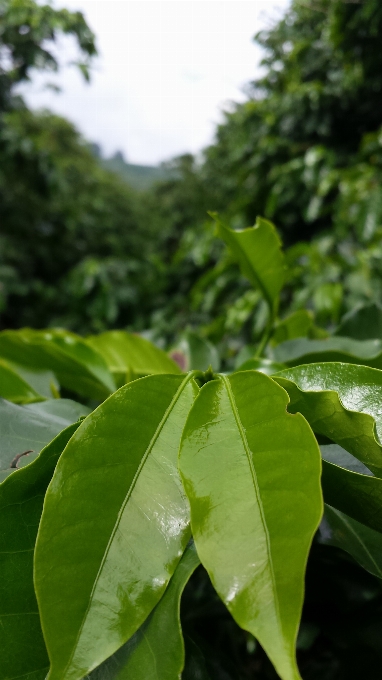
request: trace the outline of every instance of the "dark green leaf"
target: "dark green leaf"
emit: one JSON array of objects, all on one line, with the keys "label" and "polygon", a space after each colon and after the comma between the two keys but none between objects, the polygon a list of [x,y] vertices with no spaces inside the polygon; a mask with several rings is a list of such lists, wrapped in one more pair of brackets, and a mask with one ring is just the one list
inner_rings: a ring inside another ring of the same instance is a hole
[{"label": "dark green leaf", "polygon": [[339,326],[336,330],[335,335],[352,338],[357,340],[382,339],[382,307],[376,303],[372,303],[353,310],[343,317]]},{"label": "dark green leaf", "polygon": [[301,415],[292,416],[286,412],[288,397],[269,377],[254,371],[238,373],[209,382],[202,387],[189,416],[181,439],[180,468],[191,507],[191,526],[200,559],[207,570],[218,593],[239,625],[257,637],[269,656],[282,680],[294,680],[299,677],[295,659],[295,644],[303,600],[305,566],[311,542],[321,517],[322,505],[320,482],[321,465],[319,448],[309,426]]},{"label": "dark green leaf", "polygon": [[316,433],[324,435],[350,452],[377,476],[382,476],[382,447],[380,443],[382,435],[382,414],[380,405],[382,401],[382,371],[352,364],[332,363],[320,363],[286,369],[272,378],[287,390],[291,400],[288,410],[302,413]]},{"label": "dark green leaf", "polygon": [[320,340],[311,340],[304,338],[299,338],[287,341],[273,348],[271,352],[271,358],[276,361],[284,363],[290,366],[322,362],[343,362],[367,366],[382,369],[382,340],[354,340],[350,338],[340,337],[329,337],[331,338]]},{"label": "dark green leaf", "polygon": [[110,370],[120,385],[130,381],[134,377],[140,377],[153,374],[177,374],[181,373],[179,366],[162,350],[141,336],[123,331],[110,331],[97,335],[87,337],[88,344],[101,354]]},{"label": "dark green leaf", "polygon": [[338,547],[346,551],[369,572],[382,579],[382,534],[356,521],[347,515],[334,508],[329,505],[325,504],[325,510],[319,533],[321,543]]},{"label": "dark green leaf", "polygon": [[272,336],[272,344],[277,345],[288,340],[300,337],[306,337],[313,324],[313,314],[307,310],[298,310],[287,317],[278,323]]},{"label": "dark green leaf", "polygon": [[163,596],[153,611],[141,627],[127,643],[88,677],[94,680],[146,680],[152,679],[159,680],[180,680],[184,664],[184,645],[180,620],[180,601],[184,588],[193,572],[200,563],[193,542],[186,550],[174,573],[168,586]]},{"label": "dark green leaf", "polygon": [[35,582],[45,637],[52,665],[48,680],[78,680],[98,666],[124,644],[142,624],[162,596],[190,537],[189,510],[177,469],[178,448],[183,426],[198,388],[191,374],[187,376],[164,375],[147,377],[130,383],[114,394],[86,419],[77,431],[60,460],[46,497],[36,550],[35,567]]},{"label": "dark green leaf", "polygon": [[323,460],[322,479],[322,487],[325,502],[363,524],[382,533],[382,479],[373,476],[356,473],[329,462]]},{"label": "dark green leaf", "polygon": [[44,369],[53,371],[61,386],[87,397],[98,399],[104,399],[115,390],[115,385],[112,377],[101,355],[89,346],[82,338],[66,331],[54,329],[50,329],[46,331],[37,331],[29,329],[24,329],[17,331],[4,331],[0,333],[0,356],[18,364],[34,370]]},{"label": "dark green leaf", "polygon": [[239,264],[243,275],[247,277],[255,288],[259,287],[268,303],[272,317],[276,314],[279,300],[279,295],[285,280],[285,264],[280,239],[273,224],[265,219],[258,217],[255,226],[239,231],[232,230],[215,217],[218,235],[222,238],[229,247]]},{"label": "dark green leaf", "polygon": [[258,371],[267,375],[273,375],[281,371],[285,368],[284,364],[277,363],[271,360],[264,358],[253,358],[248,360],[238,367],[235,372],[242,371],[250,370],[254,370]]},{"label": "dark green leaf", "polygon": [[[19,406],[4,400],[0,400],[0,482],[16,471],[16,467],[10,467],[12,463],[20,468],[30,464],[38,455],[42,448],[48,444],[56,435],[72,423],[76,421],[82,416],[86,416],[90,411],[87,407],[70,400],[55,399],[25,406]],[[20,457],[18,461],[14,458],[27,451],[32,451],[32,453]]]},{"label": "dark green leaf", "polygon": [[185,637],[186,651],[186,662],[184,670],[182,674],[182,680],[211,680],[207,670],[205,659],[201,650],[190,637]]},{"label": "dark green leaf", "polygon": [[[68,427],[43,449],[37,459],[30,465],[4,481],[0,486],[0,676],[1,680],[14,680],[21,678],[28,680],[44,680],[49,668],[49,662],[42,633],[33,582],[33,553],[46,490],[51,479],[58,459],[70,438],[80,423],[75,423]],[[24,425],[20,419],[21,430]]]}]

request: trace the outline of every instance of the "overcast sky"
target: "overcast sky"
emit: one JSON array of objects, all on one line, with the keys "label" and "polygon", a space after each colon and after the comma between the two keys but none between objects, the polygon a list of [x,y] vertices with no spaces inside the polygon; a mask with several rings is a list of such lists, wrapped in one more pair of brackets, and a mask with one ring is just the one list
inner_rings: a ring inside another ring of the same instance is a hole
[{"label": "overcast sky", "polygon": [[[242,86],[257,75],[261,52],[252,40],[253,34],[270,24],[272,17],[279,17],[289,4],[289,0],[54,0],[54,5],[81,10],[97,37],[99,56],[95,62],[90,85],[85,84],[74,68],[65,68],[60,76],[48,78],[61,86],[64,92],[57,95],[43,87],[47,79],[35,78],[26,90],[27,100],[32,107],[47,107],[71,119],[87,138],[100,144],[105,156],[121,149],[130,163],[154,164],[186,152],[197,152],[212,141],[215,127],[227,102],[244,100]],[[70,45],[65,41],[60,48],[67,62],[71,59]]]}]

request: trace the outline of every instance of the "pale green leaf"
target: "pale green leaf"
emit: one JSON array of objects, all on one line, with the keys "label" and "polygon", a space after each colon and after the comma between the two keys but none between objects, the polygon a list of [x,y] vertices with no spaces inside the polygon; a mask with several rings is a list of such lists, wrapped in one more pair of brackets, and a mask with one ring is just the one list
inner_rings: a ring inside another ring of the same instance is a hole
[{"label": "pale green leaf", "polygon": [[319,449],[310,428],[301,415],[292,416],[285,411],[289,396],[268,377],[253,370],[211,381],[202,387],[188,418],[182,438],[180,457],[180,469],[191,507],[191,526],[198,553],[218,593],[239,625],[257,637],[283,680],[295,680],[300,677],[295,660],[295,645],[303,600],[305,567],[312,539],[321,518],[322,504],[320,484],[321,462]]},{"label": "pale green leaf", "polygon": [[86,419],[71,440],[59,462],[47,493],[36,549],[35,566],[35,583],[45,638],[51,661],[49,680],[79,680],[119,649],[139,628],[162,596],[190,538],[189,510],[177,469],[177,455],[182,429],[198,388],[191,374],[187,376],[164,375],[147,377],[130,383],[114,394]]},{"label": "pale green leaf", "polygon": [[234,231],[224,224],[215,216],[217,228],[217,233],[228,246],[239,264],[243,275],[248,278],[255,288],[260,288],[270,308],[272,317],[277,313],[280,292],[284,284],[286,268],[280,239],[273,224],[265,219],[258,217],[255,226],[239,231]]},{"label": "pale green leaf", "polygon": [[116,378],[119,386],[129,381],[133,378],[154,374],[181,374],[180,367],[165,352],[141,336],[123,331],[109,331],[96,335],[87,337],[87,343],[101,354],[110,370]]},{"label": "pale green leaf", "polygon": [[184,664],[184,645],[180,620],[180,601],[184,588],[193,572],[200,563],[193,543],[188,546],[177,567],[163,596],[153,611],[133,637],[119,650],[88,677],[94,680],[180,680]]}]

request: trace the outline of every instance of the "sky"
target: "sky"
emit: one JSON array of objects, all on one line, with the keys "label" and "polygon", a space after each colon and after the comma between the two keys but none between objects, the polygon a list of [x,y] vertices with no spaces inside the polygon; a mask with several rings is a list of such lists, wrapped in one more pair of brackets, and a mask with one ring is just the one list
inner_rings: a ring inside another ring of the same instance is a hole
[{"label": "sky", "polygon": [[[107,157],[121,150],[129,163],[154,165],[186,152],[196,153],[212,142],[217,123],[222,120],[222,111],[230,106],[230,102],[245,100],[244,85],[258,75],[261,50],[251,40],[256,32],[269,26],[273,19],[281,16],[290,0],[53,0],[53,6],[83,11],[88,23],[96,35],[99,55],[94,63],[90,85],[86,84],[78,72],[66,65],[73,57],[73,46],[67,39],[62,41],[59,50],[64,67],[58,76],[37,76],[22,90],[29,104],[34,108],[46,107],[70,119],[87,139],[101,145],[103,155]],[[47,80],[61,86],[62,92],[57,94],[46,88]]]}]

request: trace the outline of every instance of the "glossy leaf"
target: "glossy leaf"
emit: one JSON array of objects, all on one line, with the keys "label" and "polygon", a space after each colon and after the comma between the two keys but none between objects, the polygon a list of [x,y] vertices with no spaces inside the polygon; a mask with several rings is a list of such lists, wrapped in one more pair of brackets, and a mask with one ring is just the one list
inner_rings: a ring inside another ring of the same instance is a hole
[{"label": "glossy leaf", "polygon": [[46,497],[36,550],[35,565],[35,582],[44,633],[52,665],[48,680],[78,680],[98,666],[124,644],[138,629],[160,599],[190,538],[189,510],[177,469],[177,455],[182,429],[198,388],[191,374],[187,376],[152,376],[132,382],[119,390],[87,418],[74,435],[60,460]]},{"label": "glossy leaf", "polygon": [[278,323],[272,336],[272,344],[276,345],[291,339],[302,337],[306,337],[313,324],[313,316],[311,312],[307,310],[299,310],[294,312]]},{"label": "glossy leaf", "polygon": [[6,359],[31,369],[44,369],[53,371],[62,386],[83,396],[98,399],[104,399],[115,390],[115,383],[101,355],[90,347],[82,338],[66,331],[54,329],[50,329],[46,331],[37,331],[29,329],[23,329],[18,331],[4,331],[0,333],[0,356]]},{"label": "glossy leaf", "polygon": [[181,373],[179,366],[162,350],[141,336],[123,331],[109,331],[96,335],[87,337],[88,344],[101,354],[110,370],[116,378],[118,386],[130,381],[132,377],[140,377],[153,374],[177,374]]},{"label": "glossy leaf", "polygon": [[89,680],[117,680],[147,680],[151,678],[157,680],[180,680],[184,664],[184,645],[180,620],[180,601],[184,588],[193,572],[200,563],[193,542],[186,550],[179,563],[163,596],[153,611],[141,627],[127,643],[89,676]]},{"label": "glossy leaf", "polygon": [[311,542],[321,517],[322,507],[320,484],[321,462],[317,443],[307,423],[300,415],[292,416],[286,412],[287,394],[265,375],[251,370],[208,382],[201,390],[189,415],[182,438],[180,457],[180,469],[191,507],[191,526],[200,560],[207,570],[218,593],[239,625],[257,637],[283,680],[294,680],[299,677],[295,659],[295,644],[303,600],[305,566]]},{"label": "glossy leaf", "polygon": [[291,401],[288,410],[302,413],[316,433],[324,435],[350,452],[377,476],[382,476],[382,414],[380,406],[382,401],[382,371],[360,366],[338,363],[322,363],[296,367],[285,370],[273,377],[288,392]]},{"label": "glossy leaf", "polygon": [[339,326],[335,331],[335,335],[349,337],[358,340],[382,339],[382,307],[376,303],[361,306],[344,316]]},{"label": "glossy leaf", "polygon": [[299,338],[287,341],[278,345],[271,350],[270,356],[273,360],[284,363],[290,366],[322,362],[344,362],[350,364],[357,364],[382,369],[382,340],[354,340],[350,338],[340,337],[331,337],[323,340],[310,340],[306,338]]},{"label": "glossy leaf", "polygon": [[343,448],[336,444],[331,444],[327,445],[321,445],[320,448],[323,459],[338,466],[342,467],[350,471],[368,475],[369,476],[373,476],[373,474],[364,464]]},{"label": "glossy leaf", "polygon": [[273,224],[265,219],[258,217],[255,226],[243,230],[235,231],[231,229],[215,217],[218,235],[229,247],[239,264],[243,275],[249,279],[253,286],[260,289],[268,303],[273,317],[277,313],[279,295],[284,283],[286,269],[280,239]]},{"label": "glossy leaf", "polygon": [[320,542],[326,545],[330,545],[340,548],[348,553],[365,569],[377,577],[382,578],[382,534],[356,521],[347,515],[334,508],[329,505],[325,504],[325,510],[319,533]]},{"label": "glossy leaf", "polygon": [[270,376],[275,374],[281,371],[286,368],[284,364],[277,363],[265,358],[253,358],[248,360],[238,367],[235,372],[242,371],[251,370],[255,370]]},{"label": "glossy leaf", "polygon": [[30,465],[5,480],[0,486],[0,676],[0,680],[14,680],[21,678],[28,680],[44,680],[49,668],[49,661],[41,628],[33,581],[33,554],[38,527],[42,511],[45,492],[53,474],[58,459],[70,438],[80,424],[75,423],[68,427],[43,449],[37,459]]},{"label": "glossy leaf", "polygon": [[[57,399],[29,405],[21,406],[0,399],[0,482],[17,470],[16,466],[11,468],[12,463],[20,468],[30,464],[38,455],[42,448],[46,446],[57,434],[76,421],[82,416],[86,416],[90,411],[87,407],[70,400]],[[14,458],[27,451],[32,451],[29,455],[21,456],[18,460]]]},{"label": "glossy leaf", "polygon": [[354,519],[382,533],[382,479],[373,476],[357,473],[346,469],[327,461],[323,460],[322,479],[322,487],[325,502],[348,515]]},{"label": "glossy leaf", "polygon": [[33,389],[33,387],[25,380],[4,360],[0,360],[0,397],[17,404],[33,403],[34,402],[44,400],[43,396]]},{"label": "glossy leaf", "polygon": [[218,352],[215,346],[211,343],[197,334],[191,331],[187,331],[176,349],[170,353],[176,362],[179,351],[185,358],[177,363],[182,363],[185,371],[194,370],[206,371],[211,366],[214,371],[218,371],[220,367],[220,360]]}]

